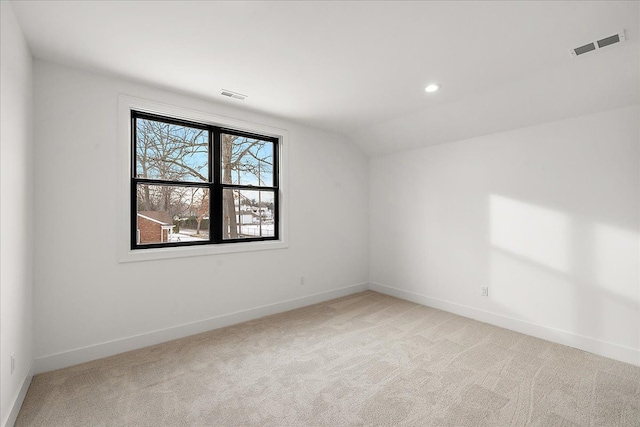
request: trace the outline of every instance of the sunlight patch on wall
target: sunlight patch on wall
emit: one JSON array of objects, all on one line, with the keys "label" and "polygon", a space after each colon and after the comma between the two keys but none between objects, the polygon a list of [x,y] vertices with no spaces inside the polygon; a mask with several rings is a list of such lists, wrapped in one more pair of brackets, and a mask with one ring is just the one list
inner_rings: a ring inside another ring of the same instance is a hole
[{"label": "sunlight patch on wall", "polygon": [[569,228],[570,221],[567,215],[556,211],[516,200],[496,195],[490,195],[490,208],[491,244],[506,251],[561,272],[568,272],[570,265]]},{"label": "sunlight patch on wall", "polygon": [[501,305],[500,311],[505,315],[546,325],[568,324],[572,323],[575,315],[573,306],[566,306],[566,302],[572,299],[575,291],[574,286],[566,275],[549,269],[541,268],[535,263],[509,253],[500,249],[492,249],[490,263],[490,296],[491,300]]},{"label": "sunlight patch on wall", "polygon": [[638,237],[636,233],[613,226],[602,224],[596,224],[593,228],[594,241],[593,248],[594,252],[593,265],[596,280],[599,286],[610,292],[636,302],[640,300],[638,289],[639,274],[638,267],[638,260],[640,252]]}]

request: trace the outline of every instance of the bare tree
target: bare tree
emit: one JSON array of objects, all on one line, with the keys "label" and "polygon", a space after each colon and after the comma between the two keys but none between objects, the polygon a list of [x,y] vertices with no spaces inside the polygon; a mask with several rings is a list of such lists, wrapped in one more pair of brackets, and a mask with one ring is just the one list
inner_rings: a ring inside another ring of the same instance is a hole
[{"label": "bare tree", "polygon": [[202,196],[197,208],[196,213],[197,211],[197,226],[196,235],[200,235],[201,223],[205,216],[209,216],[209,192],[205,191]]},{"label": "bare tree", "polygon": [[[206,161],[200,159],[207,159],[208,142],[207,131],[145,119],[137,119],[136,173],[138,177],[175,181],[185,180],[205,182],[209,179],[200,172],[207,167]],[[142,193],[138,192],[139,205],[142,210],[152,210],[167,211],[172,214],[177,212],[174,208],[175,197],[172,197],[177,187],[169,186],[154,186],[160,189],[160,194],[155,194],[150,189],[152,185],[141,185]]]},{"label": "bare tree", "polygon": [[[222,138],[221,157],[222,157],[223,183],[232,184],[251,184],[247,182],[243,182],[243,178],[254,177],[257,181],[257,185],[264,185],[264,177],[272,175],[273,163],[273,154],[264,149],[268,142],[245,137],[224,134]],[[239,238],[238,231],[237,211],[235,207],[237,199],[239,210],[241,203],[241,193],[237,190],[237,196],[231,191],[227,190],[224,195],[223,206],[223,238]],[[234,172],[237,176],[236,182],[233,179]]]}]

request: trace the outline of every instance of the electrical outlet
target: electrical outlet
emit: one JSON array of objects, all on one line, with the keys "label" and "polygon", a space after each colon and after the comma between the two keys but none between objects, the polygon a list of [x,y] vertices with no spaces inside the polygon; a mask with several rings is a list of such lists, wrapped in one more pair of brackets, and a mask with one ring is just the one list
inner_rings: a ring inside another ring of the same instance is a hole
[{"label": "electrical outlet", "polygon": [[301,285],[301,286],[305,284],[305,281],[304,276],[300,276],[299,285]]},{"label": "electrical outlet", "polygon": [[11,356],[10,369],[10,373],[13,374],[15,369],[15,353],[12,353]]},{"label": "electrical outlet", "polygon": [[488,287],[482,287],[481,290],[481,296],[486,297],[488,297]]}]

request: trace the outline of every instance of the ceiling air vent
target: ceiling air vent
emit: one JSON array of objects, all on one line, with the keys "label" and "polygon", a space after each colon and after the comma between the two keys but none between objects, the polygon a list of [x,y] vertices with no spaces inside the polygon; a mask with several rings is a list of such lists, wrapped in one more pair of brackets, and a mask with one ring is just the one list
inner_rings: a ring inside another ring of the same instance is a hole
[{"label": "ceiling air vent", "polygon": [[615,44],[625,41],[626,39],[624,33],[624,29],[618,33],[613,35],[584,45],[576,48],[570,49],[571,56],[576,57],[584,54],[590,52]]},{"label": "ceiling air vent", "polygon": [[222,88],[221,95],[226,96],[231,98],[240,100],[244,100],[247,96],[242,94],[223,89]]}]

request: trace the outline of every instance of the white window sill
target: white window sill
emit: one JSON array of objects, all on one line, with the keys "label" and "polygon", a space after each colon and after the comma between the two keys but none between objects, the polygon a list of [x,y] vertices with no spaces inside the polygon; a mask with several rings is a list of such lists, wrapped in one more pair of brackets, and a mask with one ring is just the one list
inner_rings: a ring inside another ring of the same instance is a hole
[{"label": "white window sill", "polygon": [[149,261],[165,259],[189,257],[226,254],[255,251],[283,249],[288,247],[287,243],[279,241],[245,242],[198,246],[170,247],[145,249],[129,250],[120,254],[120,263],[132,262]]}]

